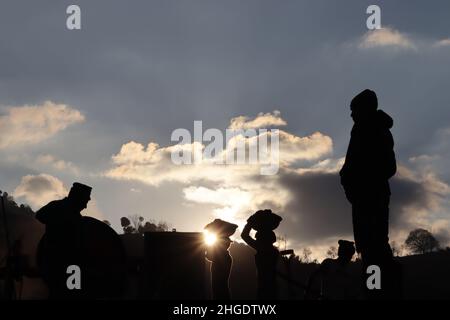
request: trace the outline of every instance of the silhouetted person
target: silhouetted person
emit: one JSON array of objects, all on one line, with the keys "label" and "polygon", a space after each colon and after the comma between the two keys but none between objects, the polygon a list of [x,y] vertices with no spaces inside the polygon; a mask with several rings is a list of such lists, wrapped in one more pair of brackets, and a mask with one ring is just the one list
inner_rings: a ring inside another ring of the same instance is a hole
[{"label": "silhouetted person", "polygon": [[228,238],[234,233],[238,226],[234,224],[218,219],[215,219],[212,223],[208,224],[205,229],[212,232],[216,235],[217,239],[211,246],[207,248],[206,256],[209,261],[211,261],[211,276],[212,298],[216,300],[229,300],[231,297],[229,287],[229,281],[232,265],[232,258],[228,250],[232,241]]},{"label": "silhouetted person", "polygon": [[228,251],[231,241],[227,236],[223,238],[218,238],[215,243],[213,247],[208,248],[206,257],[211,263],[211,276],[212,298],[220,300],[230,300],[229,280],[232,264],[232,258]]},{"label": "silhouetted person", "polygon": [[[272,230],[276,228],[281,220],[281,217],[274,214],[269,210],[260,210],[248,219],[246,224],[241,234],[242,239],[250,246],[256,250],[255,261],[257,272],[257,293],[258,299],[277,299],[277,292],[276,269],[279,256],[279,250],[272,245],[276,242],[276,235]],[[250,235],[251,228],[257,230],[254,240]]]},{"label": "silhouetted person", "polygon": [[[375,92],[366,89],[353,98],[350,105],[351,113],[354,123],[344,165],[340,171],[341,181],[347,198],[352,205],[352,217],[355,243],[357,252],[361,254],[364,270],[370,265],[380,265],[383,279],[387,280],[388,271],[392,262],[392,253],[389,243],[388,233],[389,227],[389,204],[391,192],[388,180],[396,173],[396,161],[393,148],[394,142],[390,130],[393,125],[393,119],[383,111],[378,109],[378,101]],[[386,291],[387,283],[381,289]],[[388,297],[383,292],[380,296]]]},{"label": "silhouetted person", "polygon": [[348,269],[349,264],[355,252],[354,242],[343,240],[339,240],[338,255],[337,259],[325,259],[316,271],[310,276],[305,293],[305,299],[310,300],[336,300],[355,299],[358,295],[358,285],[355,286],[352,278],[351,273]]},{"label": "silhouetted person", "polygon": [[68,266],[73,265],[78,265],[83,273],[82,248],[83,248],[82,237],[82,218],[81,211],[86,208],[89,201],[92,188],[80,183],[74,183],[67,197],[61,200],[56,200],[49,203],[36,212],[36,218],[41,222],[46,225],[45,240],[44,246],[46,254],[42,262],[43,272],[48,284],[51,299],[81,298],[83,290],[68,290],[66,282],[69,275],[66,272]]}]

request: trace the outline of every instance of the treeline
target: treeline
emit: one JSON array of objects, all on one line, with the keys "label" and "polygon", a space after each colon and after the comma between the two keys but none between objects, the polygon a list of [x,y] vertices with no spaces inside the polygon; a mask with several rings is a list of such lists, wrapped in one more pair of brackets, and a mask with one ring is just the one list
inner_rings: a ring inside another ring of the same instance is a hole
[{"label": "treeline", "polygon": [[[450,247],[442,247],[434,235],[428,230],[422,228],[418,228],[411,231],[403,244],[399,244],[394,241],[390,243],[394,256],[403,256],[411,254],[424,254],[439,251],[450,251]],[[142,234],[146,232],[161,232],[174,231],[168,223],[163,221],[156,222],[152,220],[147,221],[140,215],[137,214],[126,217],[120,219],[122,230],[124,234],[130,234],[137,233]],[[4,204],[4,208],[8,215],[20,214],[30,216],[34,216],[34,212],[28,204],[18,204],[10,194],[0,191]],[[312,259],[313,253],[309,247],[304,247],[299,253],[290,258],[303,263],[318,263],[317,259]],[[330,246],[325,255],[328,258],[335,259],[338,255],[338,250],[336,246]],[[278,238],[279,242],[287,243],[285,238]],[[2,225],[4,221],[3,209],[0,208],[2,215]],[[107,220],[102,221],[111,226],[111,223]],[[0,230],[0,234],[4,233],[4,230]]]}]

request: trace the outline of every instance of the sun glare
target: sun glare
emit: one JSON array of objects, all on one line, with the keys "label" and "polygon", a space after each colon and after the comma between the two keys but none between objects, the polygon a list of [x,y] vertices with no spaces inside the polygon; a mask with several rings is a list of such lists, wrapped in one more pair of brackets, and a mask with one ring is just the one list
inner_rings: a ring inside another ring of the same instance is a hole
[{"label": "sun glare", "polygon": [[210,232],[206,230],[204,232],[204,240],[206,244],[206,245],[211,246],[215,243],[217,238],[215,234]]}]

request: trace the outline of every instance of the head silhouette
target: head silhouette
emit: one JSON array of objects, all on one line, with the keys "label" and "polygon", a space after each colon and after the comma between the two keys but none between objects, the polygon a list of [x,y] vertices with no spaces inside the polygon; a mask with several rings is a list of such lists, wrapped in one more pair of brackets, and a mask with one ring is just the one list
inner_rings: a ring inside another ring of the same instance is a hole
[{"label": "head silhouette", "polygon": [[90,195],[91,193],[92,188],[86,185],[76,182],[75,182],[71,188],[68,197],[75,208],[75,209],[80,211],[86,208],[88,203],[91,199]]},{"label": "head silhouette", "polygon": [[339,240],[338,242],[339,246],[338,251],[338,259],[343,262],[346,263],[350,262],[355,252],[354,242],[345,240]]},{"label": "head silhouette", "polygon": [[357,95],[353,98],[350,105],[351,111],[351,116],[356,124],[357,123],[364,122],[372,118],[373,115],[376,111],[378,107],[378,100],[375,92],[371,90],[367,89]]}]

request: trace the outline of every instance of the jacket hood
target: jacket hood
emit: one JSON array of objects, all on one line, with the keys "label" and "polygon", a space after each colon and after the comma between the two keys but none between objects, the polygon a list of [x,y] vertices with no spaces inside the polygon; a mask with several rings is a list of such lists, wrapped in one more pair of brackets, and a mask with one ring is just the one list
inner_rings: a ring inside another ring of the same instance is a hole
[{"label": "jacket hood", "polygon": [[386,129],[391,129],[393,126],[393,119],[386,113],[382,110],[378,109],[377,112],[376,119],[377,117],[377,124],[381,127],[388,128]]}]

